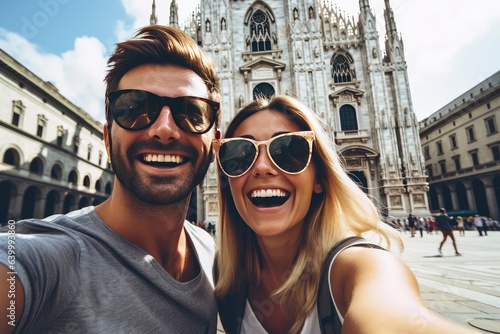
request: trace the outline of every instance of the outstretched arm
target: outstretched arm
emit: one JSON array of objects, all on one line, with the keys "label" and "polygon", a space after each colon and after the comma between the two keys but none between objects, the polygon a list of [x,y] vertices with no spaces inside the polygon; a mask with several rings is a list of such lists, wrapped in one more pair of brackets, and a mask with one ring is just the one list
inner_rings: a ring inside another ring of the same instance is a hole
[{"label": "outstretched arm", "polygon": [[18,324],[23,311],[24,303],[24,290],[19,280],[16,275],[12,273],[10,269],[0,263],[0,333],[4,333],[6,334],[13,333]]},{"label": "outstretched arm", "polygon": [[422,302],[417,281],[410,269],[398,258],[389,252],[377,249],[358,247],[352,247],[343,251],[334,262],[330,273],[332,290],[336,302],[340,312],[344,316],[343,333],[381,333],[385,334],[396,333],[424,333],[428,334],[441,333],[478,333],[472,329],[447,319],[429,310]]}]

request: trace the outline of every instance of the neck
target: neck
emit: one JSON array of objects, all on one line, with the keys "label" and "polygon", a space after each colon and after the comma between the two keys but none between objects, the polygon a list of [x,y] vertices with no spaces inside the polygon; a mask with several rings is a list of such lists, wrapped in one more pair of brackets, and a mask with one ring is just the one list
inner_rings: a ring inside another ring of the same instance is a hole
[{"label": "neck", "polygon": [[189,198],[175,204],[163,205],[152,205],[142,202],[135,198],[128,198],[117,193],[112,194],[110,198],[95,208],[96,212],[110,228],[127,240],[141,248],[150,255],[175,279],[180,281],[189,280],[196,275],[198,264],[193,247],[184,229],[184,221],[189,203]]}]

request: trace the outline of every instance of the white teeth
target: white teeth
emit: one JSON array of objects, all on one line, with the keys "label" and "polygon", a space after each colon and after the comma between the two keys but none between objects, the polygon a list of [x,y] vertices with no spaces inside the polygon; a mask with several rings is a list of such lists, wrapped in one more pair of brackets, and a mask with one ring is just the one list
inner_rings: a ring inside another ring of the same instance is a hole
[{"label": "white teeth", "polygon": [[145,162],[170,162],[181,163],[182,161],[182,157],[180,156],[167,155],[157,154],[145,154],[143,158]]},{"label": "white teeth", "polygon": [[252,197],[286,197],[287,195],[287,193],[282,190],[278,189],[266,189],[268,190],[263,189],[261,190],[256,190],[252,191],[251,196]]}]

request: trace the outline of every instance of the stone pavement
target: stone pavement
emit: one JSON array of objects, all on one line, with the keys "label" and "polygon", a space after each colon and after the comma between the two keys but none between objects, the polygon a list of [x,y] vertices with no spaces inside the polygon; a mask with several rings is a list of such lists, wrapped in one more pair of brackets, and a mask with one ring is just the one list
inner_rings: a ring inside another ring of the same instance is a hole
[{"label": "stone pavement", "polygon": [[479,329],[485,333],[500,333],[500,231],[489,231],[488,236],[480,237],[476,231],[466,231],[466,236],[459,236],[458,231],[454,231],[458,249],[462,256],[456,256],[450,238],[443,244],[443,256],[439,256],[438,249],[443,234],[425,234],[421,238],[417,230],[417,235],[412,238],[408,232],[402,234],[405,244],[405,250],[401,258],[412,270],[416,276],[420,287],[423,301],[432,310],[446,317]]}]

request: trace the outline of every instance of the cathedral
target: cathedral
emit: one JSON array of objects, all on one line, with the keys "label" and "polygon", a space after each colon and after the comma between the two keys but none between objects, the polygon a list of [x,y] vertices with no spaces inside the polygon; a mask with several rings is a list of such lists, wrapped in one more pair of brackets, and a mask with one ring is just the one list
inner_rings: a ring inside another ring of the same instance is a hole
[{"label": "cathedral", "polygon": [[[427,196],[428,186],[416,117],[413,110],[403,40],[398,32],[395,18],[389,0],[385,0],[384,18],[376,17],[367,0],[359,0],[359,18],[354,19],[329,3],[316,0],[201,0],[198,8],[181,28],[179,22],[177,1],[172,0],[170,7],[169,24],[186,30],[214,60],[220,80],[223,106],[222,131],[241,106],[252,100],[258,95],[289,94],[297,97],[318,113],[326,121],[330,135],[334,140],[347,172],[372,199],[381,212],[390,219],[405,218],[411,213],[416,216],[430,216]],[[197,193],[198,220],[216,221],[218,216],[215,164],[212,164],[208,175]],[[385,33],[383,46],[377,27],[377,18],[385,21]],[[151,24],[157,23],[155,4],[153,0]]]}]

